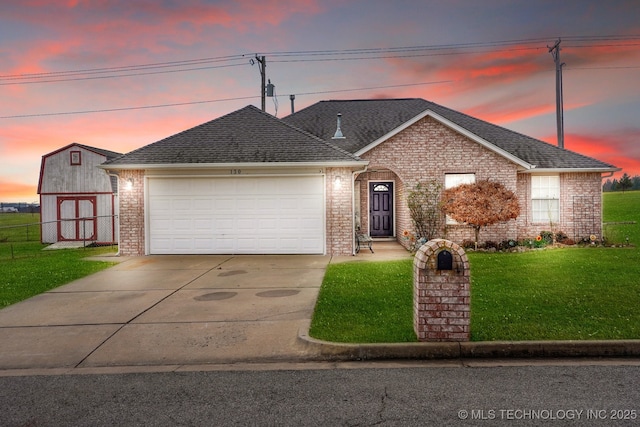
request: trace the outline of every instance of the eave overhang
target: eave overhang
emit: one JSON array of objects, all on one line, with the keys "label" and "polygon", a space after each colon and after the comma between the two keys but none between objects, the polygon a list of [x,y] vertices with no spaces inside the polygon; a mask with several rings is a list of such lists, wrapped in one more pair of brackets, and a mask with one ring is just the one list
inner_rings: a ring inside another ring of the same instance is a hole
[{"label": "eave overhang", "polygon": [[169,170],[180,169],[184,170],[215,169],[237,169],[241,168],[264,169],[287,168],[316,167],[333,167],[360,168],[369,164],[365,159],[358,161],[344,161],[322,162],[251,162],[229,163],[183,163],[161,164],[103,164],[98,166],[99,168],[112,171],[121,170]]}]

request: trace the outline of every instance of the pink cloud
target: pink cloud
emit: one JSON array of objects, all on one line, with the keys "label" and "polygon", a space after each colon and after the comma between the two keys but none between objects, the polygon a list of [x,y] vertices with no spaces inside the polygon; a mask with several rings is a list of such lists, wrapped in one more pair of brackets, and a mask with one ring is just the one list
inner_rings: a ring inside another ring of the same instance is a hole
[{"label": "pink cloud", "polygon": [[555,112],[555,106],[547,104],[531,105],[526,107],[514,109],[512,105],[501,102],[491,102],[487,103],[479,104],[467,109],[463,112],[472,116],[477,117],[489,122],[501,125],[507,123],[527,119],[538,116]]},{"label": "pink cloud", "polygon": [[37,190],[37,183],[32,185],[26,184],[20,182],[3,180],[0,183],[0,201],[7,202],[16,202],[20,201],[29,203],[35,201]]},{"label": "pink cloud", "polygon": [[69,1],[65,6],[56,1],[38,0],[25,1],[27,6],[39,9],[39,13],[25,14],[24,7],[6,7],[3,18],[40,28],[40,35],[36,41],[26,38],[3,66],[7,74],[31,73],[88,67],[128,65],[158,61],[151,54],[172,54],[180,46],[192,46],[205,43],[209,49],[215,49],[210,56],[225,53],[230,44],[225,38],[227,33],[235,35],[259,31],[267,27],[275,28],[295,14],[313,15],[320,12],[321,7],[316,0],[257,1],[227,1],[210,4],[189,0],[173,4],[162,2],[107,2]]},{"label": "pink cloud", "polygon": [[603,66],[609,66],[622,60],[632,62],[640,58],[640,53],[638,50],[637,41],[615,41],[591,42],[587,45],[569,41],[564,41],[561,46],[567,46],[562,48],[561,53],[562,60],[567,63],[566,68],[573,68]]},{"label": "pink cloud", "polygon": [[[637,130],[630,130],[606,135],[571,133],[565,134],[565,148],[597,159],[623,169],[618,175],[625,172],[632,176],[640,175],[640,149],[637,145],[636,141],[640,138],[640,132]],[[542,140],[552,144],[556,144],[556,135],[543,137]]]},{"label": "pink cloud", "polygon": [[486,85],[501,84],[530,78],[534,74],[550,70],[548,61],[543,61],[539,50],[531,50],[525,47],[513,47],[507,50],[488,51],[473,53],[452,51],[438,56],[430,56],[419,58],[400,58],[390,59],[389,63],[402,74],[417,75],[423,76],[428,75],[435,80],[454,80],[464,87],[475,87],[480,84]]}]

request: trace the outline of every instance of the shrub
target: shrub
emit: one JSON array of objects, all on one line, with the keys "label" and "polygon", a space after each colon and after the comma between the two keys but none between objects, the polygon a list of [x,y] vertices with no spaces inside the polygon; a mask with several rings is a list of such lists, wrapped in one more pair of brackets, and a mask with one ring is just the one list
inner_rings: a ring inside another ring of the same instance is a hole
[{"label": "shrub", "polygon": [[513,248],[519,245],[519,242],[513,239],[508,239],[510,240],[505,240],[501,242],[500,243],[498,249],[503,250],[508,250]]},{"label": "shrub", "polygon": [[556,241],[560,243],[566,244],[568,244],[564,242],[569,239],[567,234],[562,231],[558,231],[556,234]]},{"label": "shrub", "polygon": [[541,231],[540,236],[541,237],[543,242],[547,245],[549,244],[553,244],[554,240],[554,233],[551,231]]},{"label": "shrub", "polygon": [[415,231],[415,238],[418,240],[424,239],[425,242],[434,238],[438,233],[438,225],[440,221],[439,200],[442,185],[434,179],[430,181],[418,183],[407,195],[407,204]]},{"label": "shrub", "polygon": [[485,241],[483,247],[486,249],[490,249],[494,248],[495,249],[499,249],[499,245],[497,242],[491,241]]},{"label": "shrub", "polygon": [[455,221],[469,225],[474,229],[476,247],[478,244],[478,239],[480,228],[517,218],[520,213],[520,208],[517,196],[500,183],[487,180],[482,180],[472,184],[463,184],[444,190],[442,194],[441,210]]},{"label": "shrub", "polygon": [[474,249],[475,247],[475,241],[467,239],[463,240],[463,241],[461,246],[465,249]]}]

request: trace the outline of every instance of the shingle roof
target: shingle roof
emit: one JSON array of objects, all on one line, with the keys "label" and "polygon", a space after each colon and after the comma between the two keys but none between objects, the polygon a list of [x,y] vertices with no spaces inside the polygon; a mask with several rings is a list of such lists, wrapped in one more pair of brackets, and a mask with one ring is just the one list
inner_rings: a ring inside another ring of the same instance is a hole
[{"label": "shingle roof", "polygon": [[195,164],[297,162],[352,162],[361,160],[344,150],[290,125],[250,105],[221,117],[197,126],[138,149],[113,160],[106,162],[105,165]]},{"label": "shingle roof", "polygon": [[342,113],[341,128],[345,140],[336,140],[335,144],[354,154],[428,109],[514,156],[540,169],[617,169],[613,165],[564,149],[453,110],[423,99],[403,99],[354,100],[338,101],[321,101],[282,119],[282,120],[330,142],[336,130],[336,118],[338,113]]},{"label": "shingle roof", "polygon": [[123,154],[108,150],[89,146],[83,144],[75,143],[76,146],[81,147],[90,151],[103,155],[109,160],[123,155]]}]

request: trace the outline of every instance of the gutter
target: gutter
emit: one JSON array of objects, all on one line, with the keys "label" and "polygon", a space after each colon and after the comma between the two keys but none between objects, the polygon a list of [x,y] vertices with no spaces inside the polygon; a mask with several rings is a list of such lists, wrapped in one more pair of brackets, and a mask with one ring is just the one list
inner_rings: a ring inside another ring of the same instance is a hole
[{"label": "gutter", "polygon": [[608,173],[612,174],[622,170],[621,168],[609,167],[611,168],[536,168],[519,171],[519,173],[578,173]]},{"label": "gutter", "polygon": [[266,168],[321,167],[346,167],[361,166],[365,161],[355,161],[312,162],[254,162],[250,163],[246,162],[242,163],[184,163],[168,164],[164,163],[146,164],[103,164],[97,167],[106,170],[152,170],[157,169],[161,170],[172,169],[232,169],[255,168]]}]

